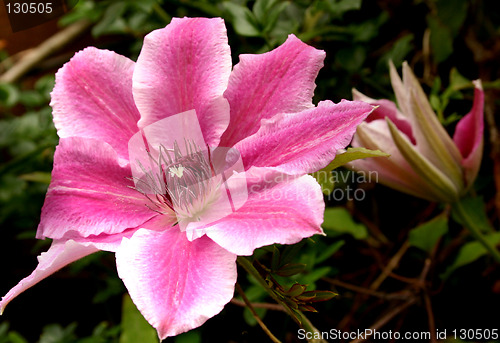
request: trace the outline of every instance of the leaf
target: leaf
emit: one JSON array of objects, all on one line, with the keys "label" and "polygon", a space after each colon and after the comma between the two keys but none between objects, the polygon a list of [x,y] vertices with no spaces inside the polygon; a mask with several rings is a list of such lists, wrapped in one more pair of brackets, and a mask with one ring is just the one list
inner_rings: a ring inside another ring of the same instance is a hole
[{"label": "leaf", "polygon": [[280,276],[286,277],[298,274],[304,271],[306,266],[305,264],[299,263],[289,263],[284,265],[278,270],[275,273]]},{"label": "leaf", "polygon": [[300,300],[308,302],[319,302],[331,300],[333,298],[339,294],[329,291],[319,290],[315,290],[313,291],[309,291],[303,292],[301,296],[297,297],[298,300]]},{"label": "leaf", "polygon": [[47,172],[31,172],[33,173],[24,174],[19,176],[19,178],[26,181],[30,181],[45,184],[50,184],[51,178],[51,173]]},{"label": "leaf", "polygon": [[452,68],[450,72],[450,84],[449,86],[452,90],[457,91],[463,89],[468,88],[473,86],[472,82],[459,73],[457,69],[456,68]]},{"label": "leaf", "polygon": [[362,0],[327,0],[328,9],[332,16],[337,18],[340,17],[346,12],[354,10],[359,10],[361,7]]},{"label": "leaf", "polygon": [[[467,197],[460,200],[461,206],[466,212],[467,216],[471,219],[480,230],[482,232],[494,232],[494,229],[491,224],[486,213],[485,203],[481,197],[471,198],[473,197]],[[457,208],[453,205],[451,213],[453,219],[461,225],[466,226],[462,219],[460,214],[457,212]]]},{"label": "leaf", "polygon": [[441,215],[411,230],[409,234],[409,242],[411,245],[430,253],[436,244],[440,237],[442,237],[448,230],[448,220],[446,216]]},{"label": "leaf", "polygon": [[[445,279],[449,277],[455,270],[461,267],[469,264],[475,261],[481,257],[488,254],[488,252],[484,246],[478,241],[474,241],[466,244],[461,248],[453,264],[447,268],[447,270],[440,276]],[[500,241],[500,233],[494,233],[489,235],[485,235],[485,239],[489,242],[495,247]]]},{"label": "leaf", "polygon": [[286,291],[283,294],[289,297],[296,297],[302,294],[306,290],[307,286],[299,284],[300,283],[295,283]]},{"label": "leaf", "polygon": [[364,239],[368,237],[368,233],[367,228],[363,224],[357,223],[353,220],[351,215],[345,208],[341,207],[337,207],[333,208],[326,208],[324,216],[323,228],[328,235],[334,235],[349,234],[356,239]]},{"label": "leaf", "polygon": [[453,51],[453,45],[452,47],[453,38],[449,28],[443,25],[434,17],[428,16],[427,20],[429,28],[431,32],[430,39],[430,43],[432,50],[432,54],[434,59],[437,64],[441,63],[449,57]]},{"label": "leaf", "polygon": [[314,283],[321,278],[328,275],[332,269],[331,267],[325,266],[326,267],[322,267],[316,268],[310,272],[306,274],[301,274],[301,276],[298,280],[300,283],[309,285],[311,288],[315,288]]},{"label": "leaf", "polygon": [[10,107],[14,105],[18,102],[19,98],[19,91],[17,88],[10,84],[6,83],[0,83],[0,104],[2,104],[7,107]]},{"label": "leaf", "polygon": [[202,341],[200,332],[196,330],[192,330],[175,337],[175,343],[201,343]]},{"label": "leaf", "polygon": [[254,15],[248,8],[238,4],[228,1],[222,3],[224,8],[229,14],[231,20],[230,20],[236,32],[241,35],[246,36],[260,36],[260,31],[257,24],[257,21]]},{"label": "leaf", "polygon": [[333,189],[334,185],[333,179],[331,175],[331,171],[352,161],[365,158],[372,157],[389,157],[390,155],[379,150],[371,150],[360,147],[355,148],[349,148],[344,152],[336,155],[334,160],[327,166],[319,171],[311,174],[317,181],[321,186],[324,194],[330,195]]},{"label": "leaf", "polygon": [[280,255],[280,265],[284,265],[290,263],[300,250],[302,249],[306,242],[306,240],[303,240],[293,245],[287,245],[283,250]]},{"label": "leaf", "polygon": [[261,25],[263,32],[269,32],[273,29],[276,24],[280,14],[284,11],[289,4],[289,1],[269,0],[257,0],[253,7],[253,12],[257,20]]},{"label": "leaf", "polygon": [[319,254],[315,259],[315,263],[320,263],[326,260],[334,254],[345,244],[345,240],[339,240],[329,245],[326,249],[322,250]]},{"label": "leaf", "polygon": [[145,343],[158,343],[158,337],[154,328],[146,321],[133,302],[128,294],[123,296],[122,315],[122,331],[119,342],[122,343],[134,343],[138,342]]}]

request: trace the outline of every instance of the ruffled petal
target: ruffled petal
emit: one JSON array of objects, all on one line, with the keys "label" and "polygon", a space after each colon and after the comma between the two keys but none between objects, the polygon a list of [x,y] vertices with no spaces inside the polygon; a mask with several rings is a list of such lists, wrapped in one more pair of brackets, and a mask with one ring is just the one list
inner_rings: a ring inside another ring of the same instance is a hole
[{"label": "ruffled petal", "polygon": [[154,31],[145,37],[144,44],[137,62],[133,78],[133,90],[134,98],[141,114],[139,124],[141,128],[172,115],[194,109],[198,115],[205,141],[212,146],[216,146],[229,121],[229,105],[222,95],[227,86],[232,64],[225,26],[223,20],[219,18],[210,19],[204,18],[174,18],[166,28]]},{"label": "ruffled petal", "polygon": [[484,117],[484,93],[479,79],[475,83],[475,89],[473,106],[470,112],[460,120],[457,124],[453,139],[463,157],[462,164],[465,170],[465,175],[466,185],[470,186],[478,173],[482,157],[483,149]]},{"label": "ruffled petal", "polygon": [[248,200],[241,208],[224,218],[214,223],[205,230],[208,237],[227,250],[238,255],[251,255],[256,248],[275,243],[286,244],[295,244],[304,238],[323,233],[321,226],[325,206],[320,186],[311,176],[291,177],[266,168],[252,168],[247,172],[248,192]]},{"label": "ruffled petal", "polygon": [[60,138],[71,137],[83,137],[99,139],[111,145],[120,158],[128,160],[127,144],[130,137],[138,130],[137,125],[140,115],[135,106],[132,94],[132,77],[134,66],[134,62],[125,57],[110,51],[90,47],[79,52],[56,73],[56,85],[51,95],[52,99],[51,104],[53,108],[54,122]]},{"label": "ruffled petal", "polygon": [[131,188],[134,184],[130,179],[132,175],[129,165],[123,166],[119,165],[116,152],[106,143],[92,139],[74,137],[61,139],[55,153],[52,178],[42,210],[41,219],[37,234],[38,238],[49,237],[55,239],[61,238],[69,230],[77,231],[81,236],[86,237],[92,235],[119,233],[129,228],[137,227],[157,214],[146,206],[148,200],[136,190]]},{"label": "ruffled petal", "polygon": [[0,314],[2,314],[5,308],[10,301],[26,290],[65,266],[79,259],[98,251],[98,249],[93,244],[80,244],[70,240],[71,241],[53,241],[51,246],[48,251],[41,254],[38,258],[39,263],[35,270],[27,277],[22,280],[4,296],[0,302]]},{"label": "ruffled petal", "polygon": [[344,100],[337,104],[328,101],[320,102],[318,107],[297,113],[287,114],[279,114],[268,120],[264,120],[258,132],[236,144],[235,148],[241,152],[246,170],[252,166],[261,167],[273,167],[277,170],[292,174],[302,174],[314,172],[324,167],[334,159],[337,150],[346,147],[350,142],[357,126],[368,116],[373,109],[370,104]]},{"label": "ruffled petal", "polygon": [[139,230],[129,239],[124,239],[116,255],[118,272],[125,284],[133,301],[149,323],[157,329],[160,339],[179,334],[202,325],[206,320],[219,313],[232,298],[237,275],[235,261],[237,256],[223,249],[205,236],[191,242],[187,240],[185,233],[176,227],[162,232]]},{"label": "ruffled petal", "polygon": [[312,99],[315,86],[314,80],[323,64],[325,53],[302,42],[294,35],[290,35],[284,44],[272,51],[259,55],[241,55],[239,63],[235,66],[230,78],[228,88],[224,95],[229,100],[231,112],[231,118],[229,126],[221,140],[221,146],[230,147],[244,138],[253,134],[259,129],[261,119],[267,119],[279,113],[290,113],[302,111],[313,106]]}]

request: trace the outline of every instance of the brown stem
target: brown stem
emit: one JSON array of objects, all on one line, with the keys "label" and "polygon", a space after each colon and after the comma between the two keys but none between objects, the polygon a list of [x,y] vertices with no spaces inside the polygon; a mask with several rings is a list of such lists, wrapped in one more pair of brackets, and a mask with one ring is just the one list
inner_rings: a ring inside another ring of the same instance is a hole
[{"label": "brown stem", "polygon": [[[261,308],[276,311],[285,312],[286,314],[286,311],[282,306],[278,304],[264,303],[251,303],[254,308]],[[242,307],[246,307],[247,306],[245,302],[235,298],[232,298],[230,302],[235,305]]]},{"label": "brown stem", "polygon": [[46,40],[37,47],[33,49],[21,58],[15,65],[0,76],[0,82],[10,83],[15,82],[46,58],[62,48],[84,32],[91,26],[91,22],[84,20],[76,22],[62,30]]},{"label": "brown stem", "polygon": [[409,245],[408,241],[406,241],[399,250],[391,259],[387,265],[377,279],[371,284],[370,289],[373,290],[377,290],[383,282],[391,273],[398,265],[401,259],[406,252],[410,245]]},{"label": "brown stem", "polygon": [[275,337],[272,333],[263,322],[260,318],[256,312],[254,308],[246,296],[243,290],[237,282],[235,286],[237,288],[236,289],[243,299],[244,302],[247,306],[259,325],[262,329],[274,343],[281,343],[281,341]]},{"label": "brown stem", "polygon": [[390,294],[372,290],[359,286],[351,284],[338,280],[325,277],[321,279],[328,282],[333,285],[347,289],[353,291],[357,293],[364,294],[372,296],[386,300],[393,300],[397,299],[404,300],[408,299],[408,294],[400,293],[392,293]]},{"label": "brown stem", "polygon": [[[391,311],[387,313],[374,324],[369,328],[372,332],[378,330],[399,314],[405,310],[407,308],[412,305],[416,302],[416,298],[411,298],[406,302],[398,306]],[[365,337],[351,341],[350,343],[358,343],[363,342],[367,340],[369,336],[365,336]]]}]

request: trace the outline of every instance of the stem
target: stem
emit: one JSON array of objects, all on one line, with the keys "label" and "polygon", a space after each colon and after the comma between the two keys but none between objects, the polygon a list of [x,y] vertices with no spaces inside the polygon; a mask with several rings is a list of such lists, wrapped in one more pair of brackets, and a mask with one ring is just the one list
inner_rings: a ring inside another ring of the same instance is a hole
[{"label": "stem", "polygon": [[156,14],[166,23],[164,24],[168,24],[170,23],[172,18],[171,17],[168,13],[164,11],[162,7],[157,3],[156,2],[153,6],[153,9]]},{"label": "stem", "polygon": [[466,210],[460,201],[458,201],[453,204],[453,208],[462,220],[464,224],[477,241],[481,243],[492,256],[496,262],[500,263],[500,253],[492,243],[488,241],[484,235],[482,234],[480,229],[472,218],[470,218]]},{"label": "stem", "polygon": [[246,296],[243,290],[240,285],[236,282],[236,289],[240,295],[259,325],[262,329],[274,343],[281,343],[281,341],[275,337],[272,333],[263,322],[259,316]]},{"label": "stem", "polygon": [[[238,264],[245,269],[248,273],[254,277],[257,281],[277,303],[281,305],[295,322],[307,332],[309,332],[311,337],[314,337],[317,332],[316,336],[322,337],[319,332],[305,316],[301,311],[297,310],[296,309],[295,313],[291,310],[289,306],[282,301],[263,278],[258,271],[253,265],[248,258],[240,255],[237,259]],[[321,343],[326,341],[312,338],[313,339],[307,340],[312,343]]]}]

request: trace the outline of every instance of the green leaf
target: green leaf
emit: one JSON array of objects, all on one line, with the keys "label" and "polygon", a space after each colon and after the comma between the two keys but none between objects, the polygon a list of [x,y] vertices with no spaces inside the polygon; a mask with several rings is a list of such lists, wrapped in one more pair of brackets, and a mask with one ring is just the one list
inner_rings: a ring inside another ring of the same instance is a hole
[{"label": "green leaf", "polygon": [[[475,261],[481,257],[488,254],[488,252],[484,246],[478,241],[473,241],[475,242],[470,242],[462,246],[453,264],[447,268],[447,269],[441,276],[445,279],[449,277],[456,269],[469,264]],[[494,233],[489,235],[485,235],[485,239],[489,242],[495,247],[500,241],[500,233]]]},{"label": "green leaf", "polygon": [[456,91],[471,87],[473,86],[472,82],[459,73],[457,69],[456,68],[452,68],[450,72],[450,83],[449,88],[450,88],[455,91]]},{"label": "green leaf", "polygon": [[362,0],[327,0],[326,3],[328,5],[328,9],[330,13],[333,17],[340,17],[345,13],[349,11],[355,10],[359,10],[361,8]]},{"label": "green leaf", "polygon": [[253,7],[253,12],[257,21],[259,22],[263,32],[270,32],[275,26],[280,15],[286,8],[289,4],[289,1],[269,0],[257,0]]},{"label": "green leaf", "polygon": [[36,182],[46,184],[50,184],[51,178],[51,173],[47,172],[31,172],[33,173],[24,174],[19,176],[19,178],[23,180],[28,181]]},{"label": "green leaf", "polygon": [[345,240],[339,240],[331,244],[325,249],[323,249],[315,259],[315,263],[320,263],[326,260],[334,254],[345,244]]},{"label": "green leaf", "polygon": [[445,215],[441,215],[411,230],[409,234],[409,242],[411,245],[430,253],[436,244],[440,237],[442,237],[448,230],[448,219]]},{"label": "green leaf", "polygon": [[224,8],[229,14],[231,22],[236,32],[241,35],[246,36],[260,36],[260,31],[258,26],[257,21],[254,15],[248,8],[238,4],[228,1],[222,3]]},{"label": "green leaf", "polygon": [[301,284],[305,284],[310,286],[311,288],[315,288],[315,287],[314,283],[321,278],[327,276],[332,270],[332,268],[328,266],[324,266],[326,267],[322,267],[316,268],[310,272],[306,274],[301,274],[297,281],[301,283]]},{"label": "green leaf", "polygon": [[77,323],[73,323],[64,328],[59,324],[50,324],[45,326],[42,333],[40,337],[39,343],[59,343],[72,342],[76,339],[74,332],[77,326]]},{"label": "green leaf", "polygon": [[107,34],[121,33],[125,32],[127,28],[126,23],[123,17],[128,6],[126,2],[115,2],[110,5],[107,8],[102,18],[92,29],[92,34],[94,37],[98,37],[102,35]]},{"label": "green leaf", "polygon": [[434,17],[428,16],[427,21],[431,32],[430,39],[430,43],[434,59],[437,64],[441,63],[449,57],[453,51],[453,38],[449,28],[443,25]]},{"label": "green leaf", "polygon": [[306,266],[305,264],[297,263],[289,263],[284,265],[278,270],[275,273],[280,276],[286,277],[298,274],[304,271]]},{"label": "green leaf", "polygon": [[353,220],[349,212],[345,208],[341,207],[337,207],[333,208],[328,208],[325,210],[323,228],[327,235],[334,235],[349,234],[357,239],[364,239],[368,237],[368,233],[367,229],[363,224],[357,223]]},{"label": "green leaf", "polygon": [[145,343],[158,343],[158,337],[156,331],[144,318],[135,305],[128,294],[123,296],[122,315],[122,331],[119,342],[122,343],[134,343],[138,342]]},{"label": "green leaf", "polygon": [[0,104],[1,104],[7,107],[10,107],[14,105],[18,102],[19,98],[19,91],[17,88],[10,84],[6,83],[0,83]]},{"label": "green leaf", "polygon": [[365,158],[372,157],[389,157],[390,155],[379,150],[371,150],[360,147],[355,148],[348,148],[345,152],[336,155],[334,160],[327,166],[319,171],[312,174],[321,186],[324,194],[330,195],[333,189],[334,185],[334,181],[331,174],[331,171],[352,161]]},{"label": "green leaf", "polygon": [[[485,205],[483,199],[480,197],[473,198],[471,197],[462,198],[459,202],[461,203],[462,207],[466,212],[467,216],[474,222],[481,232],[493,232],[495,231],[487,216]],[[459,213],[457,213],[457,208],[453,205],[451,214],[453,219],[461,225],[466,226],[464,222]]]},{"label": "green leaf", "polygon": [[196,330],[192,330],[175,337],[175,343],[201,343],[202,341],[200,332]]},{"label": "green leaf", "polygon": [[290,263],[297,254],[302,249],[306,242],[306,240],[303,240],[293,245],[287,245],[283,250],[280,255],[280,265],[284,265]]},{"label": "green leaf", "polygon": [[301,296],[297,297],[298,300],[301,300],[309,302],[319,302],[331,300],[333,298],[339,294],[330,291],[318,290],[312,290],[314,291],[308,291],[304,292]]},{"label": "green leaf", "polygon": [[366,50],[363,46],[359,45],[355,45],[339,50],[335,55],[337,62],[343,68],[353,73],[360,70],[362,66],[365,61],[367,55]]}]

